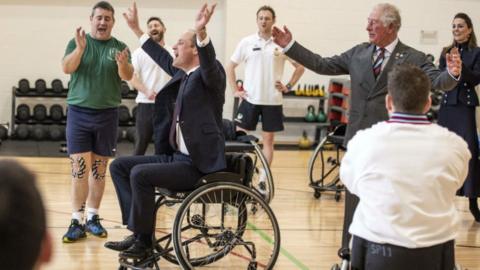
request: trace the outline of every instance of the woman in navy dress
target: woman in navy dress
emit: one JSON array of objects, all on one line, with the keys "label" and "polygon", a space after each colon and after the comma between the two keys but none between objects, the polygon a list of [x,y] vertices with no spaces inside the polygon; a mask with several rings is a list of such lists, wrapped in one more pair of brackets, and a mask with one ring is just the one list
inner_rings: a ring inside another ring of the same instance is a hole
[{"label": "woman in navy dress", "polygon": [[480,49],[477,44],[472,22],[469,16],[463,13],[457,13],[453,19],[452,26],[453,41],[451,45],[443,49],[440,59],[440,69],[444,70],[446,67],[445,55],[454,47],[458,48],[463,63],[460,81],[454,89],[445,93],[439,112],[438,124],[447,128],[462,137],[467,143],[471,152],[472,157],[469,163],[469,172],[462,188],[457,191],[457,195],[464,196],[469,198],[469,208],[476,221],[480,223],[480,211],[478,205],[477,198],[480,197],[480,163],[478,159],[479,153],[479,147],[476,122],[475,117],[475,109],[479,104],[478,96],[475,91],[475,86],[480,83]]}]

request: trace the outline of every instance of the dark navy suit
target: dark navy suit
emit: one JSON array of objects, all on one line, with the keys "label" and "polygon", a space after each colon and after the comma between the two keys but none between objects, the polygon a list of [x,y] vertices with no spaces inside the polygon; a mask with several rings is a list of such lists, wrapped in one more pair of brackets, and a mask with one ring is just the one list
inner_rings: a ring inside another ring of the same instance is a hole
[{"label": "dark navy suit", "polygon": [[[186,76],[185,72],[172,66],[173,59],[168,52],[149,38],[142,46],[146,53],[168,73],[172,78],[164,87],[156,97],[155,133],[156,155],[152,156],[144,156],[122,157],[118,158],[111,163],[110,170],[120,204],[122,214],[123,224],[128,224],[128,228],[136,233],[147,234],[153,233],[154,221],[154,193],[155,187],[160,187],[178,191],[191,190],[199,178],[206,174],[222,170],[226,167],[224,149],[225,145],[223,133],[222,116],[225,97],[226,79],[225,72],[222,66],[216,59],[214,48],[210,41],[205,47],[196,47],[199,53],[200,67]],[[169,135],[174,106],[174,102],[182,102],[182,108],[178,118],[180,127],[189,155],[173,151],[169,144]],[[183,87],[182,96],[176,96]]]},{"label": "dark navy suit", "polygon": [[[463,186],[456,194],[472,198],[480,197],[480,163],[477,158],[479,154],[477,130],[475,115],[475,109],[479,104],[477,93],[475,91],[475,86],[480,83],[480,48],[469,48],[463,44],[459,46],[462,62],[462,71],[461,78],[457,86],[452,90],[445,93],[439,111],[438,124],[446,127],[460,136],[466,141],[472,154],[472,158],[469,163],[469,172]],[[444,70],[446,66],[445,56],[443,54],[440,59],[440,69]]]}]

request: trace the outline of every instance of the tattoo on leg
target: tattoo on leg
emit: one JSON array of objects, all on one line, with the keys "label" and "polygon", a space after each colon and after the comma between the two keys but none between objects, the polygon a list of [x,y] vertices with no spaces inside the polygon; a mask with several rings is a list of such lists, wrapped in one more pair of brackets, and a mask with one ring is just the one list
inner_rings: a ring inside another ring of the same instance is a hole
[{"label": "tattoo on leg", "polygon": [[86,171],[86,163],[84,158],[80,156],[76,157],[70,157],[72,168],[72,178],[76,180],[82,179],[85,175]]},{"label": "tattoo on leg", "polygon": [[97,159],[96,161],[95,159],[92,165],[92,174],[94,179],[98,181],[103,181],[105,177],[106,171],[107,160],[105,160]]},{"label": "tattoo on leg", "polygon": [[86,203],[84,202],[80,208],[79,210],[78,208],[78,212],[85,212]]}]

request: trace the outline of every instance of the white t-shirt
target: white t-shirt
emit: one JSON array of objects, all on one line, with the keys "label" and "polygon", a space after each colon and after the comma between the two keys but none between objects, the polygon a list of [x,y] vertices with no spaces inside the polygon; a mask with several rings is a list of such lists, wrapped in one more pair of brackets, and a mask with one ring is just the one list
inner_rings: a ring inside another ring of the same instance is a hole
[{"label": "white t-shirt", "polygon": [[462,186],[468,171],[468,162],[471,156],[466,143],[461,137],[435,124],[429,124],[426,118],[414,119],[416,116],[401,114],[393,114],[389,121],[378,123],[368,129],[360,131],[350,140],[340,168],[340,178],[347,188],[360,198],[349,231],[352,234],[381,245],[386,243],[409,248],[429,247],[455,239],[458,230],[459,216],[454,203],[456,191]]},{"label": "white t-shirt", "polygon": [[245,61],[245,74],[243,87],[247,93],[247,101],[253,104],[260,105],[282,105],[283,101],[282,93],[275,88],[275,81],[282,81],[285,61],[289,58],[282,53],[282,48],[275,44],[272,39],[266,40],[260,37],[258,33],[246,37],[242,39],[231,57],[231,61],[239,64]]},{"label": "white t-shirt", "polygon": [[[152,60],[150,56],[141,48],[137,48],[132,55],[132,64],[134,68],[134,72],[138,74],[139,79],[148,89],[152,89],[158,93],[163,87],[171,78],[168,74],[164,72],[158,64]],[[138,103],[154,103],[154,100],[149,100],[142,92],[138,91],[138,94],[135,101]],[[173,56],[173,50],[170,48],[165,46],[164,48]]]}]

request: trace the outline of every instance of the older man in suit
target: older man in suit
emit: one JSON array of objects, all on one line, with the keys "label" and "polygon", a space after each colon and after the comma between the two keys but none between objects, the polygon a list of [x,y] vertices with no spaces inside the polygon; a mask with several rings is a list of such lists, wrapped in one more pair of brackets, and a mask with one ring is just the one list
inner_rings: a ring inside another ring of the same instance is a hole
[{"label": "older man in suit", "polygon": [[[134,233],[123,241],[105,243],[106,248],[122,251],[119,256],[127,258],[142,258],[151,252],[155,213],[155,186],[178,191],[190,190],[203,175],[222,170],[226,167],[224,148],[225,143],[222,131],[222,114],[226,84],[225,70],[215,57],[215,52],[205,27],[214,12],[215,4],[211,8],[204,4],[196,18],[194,30],[185,32],[173,47],[175,58],[145,34],[139,27],[137,9],[135,3],[124,16],[129,26],[141,41],[143,50],[172,77],[162,91],[172,96],[177,90],[178,92],[170,128],[156,136],[167,137],[174,154],[165,153],[151,156],[120,157],[111,163],[110,170],[121,207],[123,222]],[[157,141],[166,141],[165,137]],[[159,102],[155,106],[162,106]]]},{"label": "older man in suit", "polygon": [[[378,122],[388,120],[388,115],[385,106],[385,97],[387,93],[387,74],[396,65],[403,63],[409,63],[419,67],[428,75],[434,89],[450,90],[456,86],[458,77],[461,71],[461,62],[458,51],[452,51],[447,57],[448,70],[443,72],[437,69],[427,58],[425,54],[410,47],[399,41],[398,32],[401,26],[401,19],[398,9],[393,5],[385,3],[375,6],[369,16],[366,29],[369,36],[369,41],[355,46],[339,55],[331,57],[323,57],[308,50],[292,39],[292,35],[284,25],[283,31],[276,27],[273,30],[274,41],[284,49],[286,55],[317,73],[327,75],[338,75],[349,74],[351,81],[351,99],[349,113],[349,120],[345,138],[345,145],[355,134],[359,130],[367,128]],[[348,246],[349,237],[345,229],[350,224],[354,210],[359,200],[347,192],[345,205],[344,234],[342,242],[343,248]]]}]

